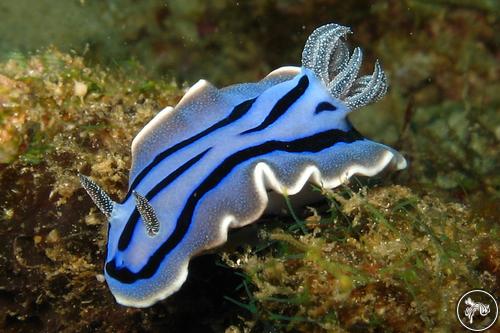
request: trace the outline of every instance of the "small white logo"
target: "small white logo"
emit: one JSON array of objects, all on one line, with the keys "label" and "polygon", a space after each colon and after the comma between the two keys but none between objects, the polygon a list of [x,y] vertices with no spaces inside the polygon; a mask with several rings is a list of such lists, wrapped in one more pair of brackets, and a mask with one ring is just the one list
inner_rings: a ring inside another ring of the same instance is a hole
[{"label": "small white logo", "polygon": [[477,311],[479,311],[480,315],[484,317],[488,314],[489,314],[490,310],[489,306],[479,302],[474,302],[470,297],[465,300],[465,304],[468,306],[465,310],[465,314],[469,319],[469,323],[472,324],[473,322],[473,318]]},{"label": "small white logo", "polygon": [[470,330],[479,332],[487,329],[494,325],[498,317],[498,305],[496,299],[490,294],[483,290],[478,289],[469,291],[462,296],[457,304],[457,316],[462,326]]}]

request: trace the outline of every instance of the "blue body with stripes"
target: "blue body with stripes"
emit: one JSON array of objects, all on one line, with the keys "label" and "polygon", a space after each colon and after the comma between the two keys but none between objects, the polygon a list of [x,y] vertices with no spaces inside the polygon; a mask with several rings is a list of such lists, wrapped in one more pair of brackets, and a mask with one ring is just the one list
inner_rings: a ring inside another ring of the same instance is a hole
[{"label": "blue body with stripes", "polygon": [[[186,279],[189,260],[194,256],[225,242],[229,228],[241,227],[257,220],[263,213],[268,203],[268,191],[290,195],[296,194],[309,182],[333,189],[354,174],[374,175],[390,164],[397,169],[405,168],[405,159],[390,147],[366,139],[353,129],[346,116],[352,109],[349,104],[334,96],[313,66],[298,67],[283,67],[271,73],[260,82],[241,84],[219,89],[202,80],[190,89],[176,107],[163,110],[138,134],[132,145],[133,162],[130,174],[129,190],[122,203],[115,203],[109,215],[109,228],[105,274],[108,285],[119,303],[130,306],[142,307],[151,305],[177,291]],[[134,191],[147,199],[159,223],[158,232],[151,235],[134,199]]]}]

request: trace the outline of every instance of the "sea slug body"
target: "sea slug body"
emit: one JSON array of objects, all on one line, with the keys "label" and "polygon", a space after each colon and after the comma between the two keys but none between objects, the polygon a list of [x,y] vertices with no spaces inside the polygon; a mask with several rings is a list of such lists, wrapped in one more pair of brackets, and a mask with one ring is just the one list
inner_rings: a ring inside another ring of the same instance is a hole
[{"label": "sea slug body", "polygon": [[109,225],[105,278],[118,303],[128,306],[146,307],[175,293],[186,280],[190,258],[206,250],[220,245],[226,241],[229,228],[241,227],[257,220],[268,205],[268,191],[290,195],[296,194],[309,182],[333,189],[355,174],[372,176],[389,166],[395,169],[406,168],[406,160],[390,147],[365,139],[351,125],[347,118],[348,112],[382,98],[387,89],[385,74],[377,61],[372,74],[358,77],[363,52],[357,47],[351,54],[343,40],[350,29],[333,23],[315,29],[307,41],[302,55],[302,67],[282,67],[272,72],[259,82],[239,84],[220,89],[203,80],[192,86],[175,108],[167,107],[156,115],[140,132],[132,142],[132,162],[128,192],[121,203],[114,202],[89,178],[80,175],[81,183],[102,212],[108,217]]}]

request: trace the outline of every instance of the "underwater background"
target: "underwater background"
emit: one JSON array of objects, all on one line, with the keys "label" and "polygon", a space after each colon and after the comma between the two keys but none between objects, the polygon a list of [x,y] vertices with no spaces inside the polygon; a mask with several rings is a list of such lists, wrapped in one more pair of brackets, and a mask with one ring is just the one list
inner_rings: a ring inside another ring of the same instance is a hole
[{"label": "underwater background", "polygon": [[[278,0],[233,1],[83,0],[2,0],[0,4],[0,332],[450,332],[462,330],[454,312],[461,294],[476,287],[498,296],[500,292],[500,65],[500,2],[493,0],[382,0],[378,1]],[[365,74],[377,58],[388,75],[390,88],[384,99],[352,114],[350,119],[361,134],[399,149],[409,161],[408,169],[373,179],[353,178],[349,184],[331,191],[321,190],[326,199],[310,208],[297,209],[282,217],[267,217],[241,232],[234,232],[227,247],[191,261],[189,278],[178,293],[147,309],[127,308],[116,304],[102,277],[107,228],[106,219],[93,205],[79,183],[77,172],[92,176],[116,201],[126,195],[131,141],[138,132],[161,108],[178,103],[186,88],[202,77],[220,87],[233,83],[256,81],[282,65],[299,65],[302,48],[308,35],[317,27],[332,21],[352,28],[348,42],[365,50]]]}]

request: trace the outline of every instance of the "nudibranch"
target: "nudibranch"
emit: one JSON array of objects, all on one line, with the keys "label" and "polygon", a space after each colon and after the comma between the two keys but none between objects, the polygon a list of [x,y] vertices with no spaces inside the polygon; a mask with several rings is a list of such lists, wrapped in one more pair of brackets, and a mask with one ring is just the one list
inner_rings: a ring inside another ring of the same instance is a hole
[{"label": "nudibranch", "polygon": [[386,76],[377,60],[372,75],[358,76],[362,60],[362,50],[357,47],[351,53],[344,40],[350,28],[335,24],[328,24],[317,29],[310,35],[303,50],[301,67],[282,67],[273,71],[259,82],[238,84],[219,89],[202,79],[189,89],[175,108],[167,107],[156,115],[132,141],[132,162],[128,192],[121,203],[115,203],[91,178],[80,176],[82,185],[109,222],[105,278],[117,302],[125,306],[147,307],[177,291],[186,280],[190,258],[226,242],[229,228],[238,228],[256,221],[263,213],[269,201],[269,192],[290,195],[297,194],[309,182],[331,189],[336,187],[355,174],[373,176],[389,166],[396,170],[406,168],[406,161],[402,155],[390,147],[365,139],[352,126],[347,118],[349,112],[379,99],[387,92]]}]

